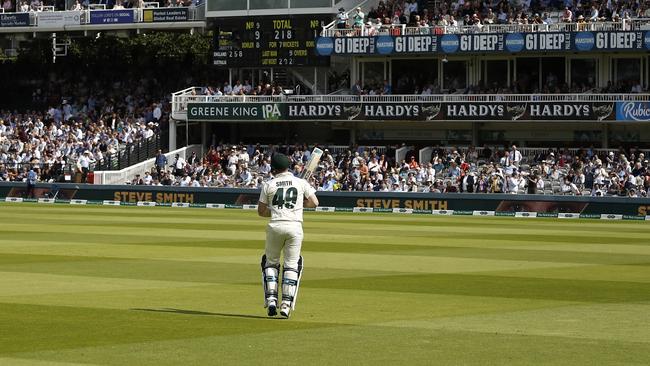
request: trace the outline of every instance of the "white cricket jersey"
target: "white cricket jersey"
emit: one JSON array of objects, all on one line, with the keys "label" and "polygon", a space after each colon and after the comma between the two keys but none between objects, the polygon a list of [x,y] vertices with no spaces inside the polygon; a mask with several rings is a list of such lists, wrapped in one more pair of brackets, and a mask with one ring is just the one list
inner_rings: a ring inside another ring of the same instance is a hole
[{"label": "white cricket jersey", "polygon": [[288,172],[279,174],[273,179],[263,184],[259,200],[260,202],[268,205],[271,211],[271,222],[282,221],[303,222],[303,200],[315,194],[315,189],[309,185],[309,183],[303,179],[293,176],[293,174]]}]

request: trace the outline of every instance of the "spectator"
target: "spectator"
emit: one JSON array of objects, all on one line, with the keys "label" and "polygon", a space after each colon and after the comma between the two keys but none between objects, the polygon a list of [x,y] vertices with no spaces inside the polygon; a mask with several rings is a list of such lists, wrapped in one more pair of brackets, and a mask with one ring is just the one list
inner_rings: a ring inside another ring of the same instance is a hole
[{"label": "spectator", "polygon": [[360,80],[356,80],[358,81],[352,86],[351,90],[351,94],[354,95],[361,95],[363,92],[363,90],[361,86],[361,82]]},{"label": "spectator", "polygon": [[28,173],[27,180],[27,197],[30,198],[34,198],[34,191],[36,183],[38,179],[38,174],[33,170],[35,169],[30,169]]},{"label": "spectator", "polygon": [[81,180],[82,184],[87,182],[87,177],[90,170],[90,165],[95,162],[91,155],[90,151],[87,150],[83,152],[83,153],[79,158],[77,164],[77,165],[81,172]]},{"label": "spectator", "polygon": [[519,167],[520,164],[522,160],[522,156],[521,152],[517,149],[516,145],[512,145],[512,149],[509,155],[510,157],[510,161],[515,167]]},{"label": "spectator", "polygon": [[382,94],[385,95],[391,95],[392,93],[392,87],[388,81],[389,80],[384,80],[384,84]]},{"label": "spectator", "polygon": [[5,12],[10,12],[14,10],[14,6],[12,0],[4,0],[4,1],[2,4],[2,8],[4,11]]},{"label": "spectator", "polygon": [[161,171],[163,171],[167,164],[168,160],[166,156],[161,152],[163,151],[159,149],[155,158],[155,164],[158,175],[160,175]]},{"label": "spectator", "polygon": [[355,13],[353,17],[353,27],[359,29],[363,28],[364,22],[365,14],[362,12],[360,7],[357,7]]},{"label": "spectator", "polygon": [[336,27],[339,29],[346,29],[348,26],[348,20],[349,18],[344,8],[339,8],[339,13],[337,14],[336,21]]},{"label": "spectator", "polygon": [[590,22],[596,22],[600,20],[599,16],[599,12],[596,6],[592,6],[591,9],[591,11],[589,19]]}]

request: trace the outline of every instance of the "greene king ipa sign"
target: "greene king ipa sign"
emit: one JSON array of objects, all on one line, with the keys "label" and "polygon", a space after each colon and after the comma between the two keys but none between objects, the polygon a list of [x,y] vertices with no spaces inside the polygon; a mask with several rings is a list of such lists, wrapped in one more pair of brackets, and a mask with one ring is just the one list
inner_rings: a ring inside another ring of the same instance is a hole
[{"label": "greene king ipa sign", "polygon": [[233,120],[248,120],[253,121],[276,120],[284,119],[284,103],[188,103],[188,120],[193,121],[210,121]]}]

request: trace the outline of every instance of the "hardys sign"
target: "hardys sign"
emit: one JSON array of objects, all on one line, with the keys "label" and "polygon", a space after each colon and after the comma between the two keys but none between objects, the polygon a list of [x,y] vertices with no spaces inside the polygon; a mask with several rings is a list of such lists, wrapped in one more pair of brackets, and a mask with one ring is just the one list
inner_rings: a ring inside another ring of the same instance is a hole
[{"label": "hardys sign", "polygon": [[571,103],[534,102],[508,103],[489,102],[485,103],[468,103],[426,102],[415,102],[367,103],[363,102],[299,103],[188,103],[188,120],[193,121],[346,121],[507,121],[605,121],[614,119],[614,103],[575,102]]},{"label": "hardys sign", "polygon": [[572,32],[499,33],[438,34],[434,34],[435,30],[424,29],[428,34],[401,36],[353,37],[320,37],[316,43],[316,51],[320,56],[341,55],[387,55],[436,53],[445,54],[484,53],[506,53],[565,52],[637,51],[647,51],[650,47],[650,31]]}]

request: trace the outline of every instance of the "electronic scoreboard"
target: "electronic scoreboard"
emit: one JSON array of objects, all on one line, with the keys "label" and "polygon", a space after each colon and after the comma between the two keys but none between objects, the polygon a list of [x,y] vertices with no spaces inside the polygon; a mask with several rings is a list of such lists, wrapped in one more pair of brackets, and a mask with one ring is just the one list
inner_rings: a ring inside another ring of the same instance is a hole
[{"label": "electronic scoreboard", "polygon": [[301,15],[299,16],[273,16],[225,18],[215,19],[213,62],[215,66],[232,68],[249,67],[319,66],[329,66],[329,57],[320,56],[316,54],[315,49],[316,40],[325,24],[331,23],[332,17],[328,15]]}]

